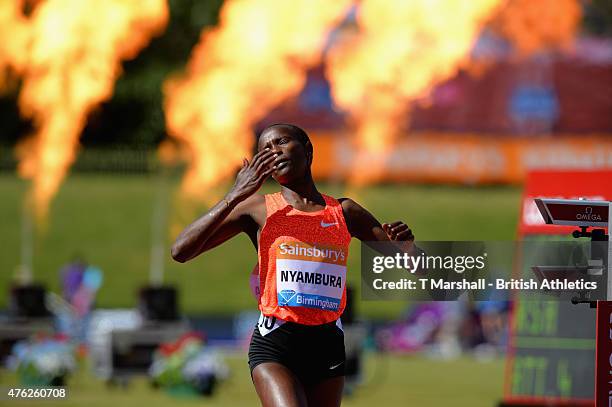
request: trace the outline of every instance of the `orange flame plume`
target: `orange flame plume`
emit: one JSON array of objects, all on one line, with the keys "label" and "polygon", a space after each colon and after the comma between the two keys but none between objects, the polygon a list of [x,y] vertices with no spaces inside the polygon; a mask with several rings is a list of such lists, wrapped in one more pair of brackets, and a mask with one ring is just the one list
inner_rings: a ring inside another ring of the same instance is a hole
[{"label": "orange flame plume", "polygon": [[[33,188],[30,192],[38,220],[45,220],[48,205],[75,158],[80,134],[92,109],[112,95],[113,85],[120,73],[122,60],[132,58],[147,44],[152,36],[164,28],[168,18],[166,0],[47,0],[38,2],[28,20],[29,42],[27,48],[18,43],[17,59],[24,58],[23,82],[18,104],[23,115],[32,119],[36,130],[34,134],[18,145],[17,152],[20,159],[18,171],[21,176],[33,179]],[[13,37],[4,37],[3,41],[13,42]]]},{"label": "orange flame plume", "polygon": [[27,17],[23,15],[22,11],[24,4],[23,0],[14,0],[12,1],[0,1],[0,36],[3,40],[0,43],[0,91],[6,89],[9,85],[13,76],[21,73],[25,65],[27,55],[23,50],[27,47],[29,36],[29,29]]},{"label": "orange flame plume", "polygon": [[327,34],[345,13],[351,1],[305,0],[288,1],[280,0],[229,0],[223,6],[220,16],[220,25],[203,33],[200,42],[195,48],[184,75],[170,80],[165,85],[165,110],[168,132],[188,150],[189,165],[182,184],[182,191],[188,198],[201,199],[207,190],[232,173],[239,165],[243,157],[248,156],[252,145],[252,126],[270,110],[287,98],[297,93],[305,84],[306,70],[320,61]]},{"label": "orange flame plume", "polygon": [[365,0],[360,3],[357,18],[358,34],[339,43],[330,50],[327,73],[332,86],[332,95],[336,104],[342,109],[348,111],[351,120],[356,129],[360,154],[359,163],[361,170],[354,171],[355,177],[352,182],[356,184],[373,181],[376,175],[372,170],[381,166],[385,153],[398,133],[398,123],[406,122],[409,101],[427,97],[428,93],[435,84],[452,76],[466,59],[484,21],[498,4],[500,0],[427,0],[411,1]]},{"label": "orange flame plume", "polygon": [[520,55],[525,56],[546,48],[562,47],[570,44],[578,28],[582,13],[580,5],[577,0],[508,0],[490,26],[510,40],[516,47]]}]

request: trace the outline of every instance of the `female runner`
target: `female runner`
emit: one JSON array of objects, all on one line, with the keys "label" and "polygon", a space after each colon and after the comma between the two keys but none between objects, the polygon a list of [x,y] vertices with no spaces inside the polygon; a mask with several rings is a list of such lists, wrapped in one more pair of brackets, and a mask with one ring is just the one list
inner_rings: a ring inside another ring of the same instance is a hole
[{"label": "female runner", "polygon": [[[176,261],[185,262],[243,232],[248,235],[257,251],[260,271],[260,319],[253,333],[249,350],[249,364],[255,389],[264,407],[340,406],[344,382],[344,337],[339,319],[346,304],[346,267],[350,238],[354,237],[363,241],[398,241],[405,251],[412,251],[414,237],[407,225],[402,222],[381,225],[369,212],[349,198],[336,199],[318,192],[311,174],[313,148],[307,134],[299,127],[288,124],[276,124],[266,128],[258,138],[258,151],[250,162],[245,159],[232,188],[221,201],[183,230],[172,247],[172,256]],[[280,186],[280,192],[264,195],[255,194],[270,175]]]}]

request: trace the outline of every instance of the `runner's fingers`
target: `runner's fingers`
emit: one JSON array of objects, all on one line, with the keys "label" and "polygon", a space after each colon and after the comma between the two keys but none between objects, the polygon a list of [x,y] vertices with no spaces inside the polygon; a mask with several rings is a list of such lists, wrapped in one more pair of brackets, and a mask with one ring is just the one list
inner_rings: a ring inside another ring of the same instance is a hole
[{"label": "runner's fingers", "polygon": [[260,182],[266,181],[264,180],[269,177],[275,169],[275,168],[271,166],[263,171],[259,176],[258,179],[259,183]]},{"label": "runner's fingers", "polygon": [[256,168],[260,158],[261,158],[261,156],[269,152],[269,151],[267,148],[256,153],[251,159],[248,166],[250,169],[254,169]]},{"label": "runner's fingers", "polygon": [[260,151],[254,155],[250,165],[256,169],[262,160],[266,160],[269,156],[273,156],[274,155],[273,151],[267,148],[265,149]]},{"label": "runner's fingers", "polygon": [[246,158],[243,158],[241,166],[238,172],[238,174],[245,174],[243,173],[247,170],[249,162],[248,161]]},{"label": "runner's fingers", "polygon": [[409,229],[400,232],[396,234],[395,239],[396,240],[403,240],[401,241],[410,240],[414,240],[414,235],[413,235],[411,230]]},{"label": "runner's fingers", "polygon": [[263,155],[271,151],[269,147],[268,149],[267,147],[259,151],[255,154],[254,155],[252,159],[253,159],[253,161]]},{"label": "runner's fingers", "polygon": [[391,228],[392,232],[396,234],[402,231],[409,229],[407,225],[403,223],[400,223],[400,224]]},{"label": "runner's fingers", "polygon": [[259,161],[259,163],[253,169],[255,176],[259,176],[265,170],[269,167],[270,167],[274,159],[274,155],[270,156],[272,157],[268,157]]},{"label": "runner's fingers", "polygon": [[266,170],[271,167],[277,156],[277,154],[276,153],[266,158],[262,158],[258,164],[256,168],[256,172],[260,173],[264,170]]},{"label": "runner's fingers", "polygon": [[383,228],[389,237],[393,240],[395,240],[397,234],[403,230],[402,226],[402,222],[394,222],[392,223],[383,225]]}]

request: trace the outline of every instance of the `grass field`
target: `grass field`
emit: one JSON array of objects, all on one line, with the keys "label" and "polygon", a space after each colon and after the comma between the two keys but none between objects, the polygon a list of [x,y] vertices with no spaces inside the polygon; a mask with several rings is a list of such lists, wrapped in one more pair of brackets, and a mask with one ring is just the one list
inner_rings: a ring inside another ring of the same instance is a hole
[{"label": "grass field", "polygon": [[[414,357],[370,354],[366,359],[364,382],[351,397],[345,397],[342,405],[346,407],[369,407],[377,405],[386,407],[403,406],[434,407],[448,406],[459,407],[493,407],[502,397],[503,359],[480,363],[466,358],[450,361],[429,360],[422,357]],[[210,399],[191,398],[178,399],[160,391],[152,391],[145,379],[133,380],[127,388],[108,388],[105,383],[88,374],[76,374],[69,381],[69,399],[60,401],[18,402],[20,406],[73,407],[124,407],[141,406],[154,407],[183,405],[188,406],[203,405],[211,407],[230,406],[235,407],[260,405],[251,383],[245,355],[234,355],[226,358],[231,374],[230,378],[219,387],[217,393]],[[0,370],[0,382],[5,386],[18,385],[15,374]]]},{"label": "grass field", "polygon": [[[104,282],[97,301],[98,307],[133,307],[136,302],[135,292],[148,281],[151,240],[151,219],[159,192],[159,183],[155,177],[131,176],[74,175],[68,178],[51,206],[46,230],[36,233],[34,249],[34,272],[37,280],[46,283],[50,289],[59,292],[58,270],[77,253],[104,271]],[[519,205],[520,190],[515,187],[470,188],[466,187],[384,185],[372,187],[349,194],[383,221],[403,220],[410,225],[419,240],[509,240],[514,238]],[[429,406],[492,407],[501,398],[504,364],[501,358],[484,364],[467,357],[451,361],[430,360],[420,356],[383,355],[370,353],[365,361],[365,384],[343,402],[343,406],[357,407],[381,404],[388,406]],[[256,308],[248,287],[248,275],[257,258],[248,238],[241,236],[185,265],[174,263],[168,254],[165,263],[166,281],[180,287],[182,309],[187,313],[231,315],[240,310]],[[70,396],[69,401],[37,403],[46,406],[122,406],[144,405],[151,407],[171,405],[244,406],[258,405],[246,364],[246,351],[226,357],[232,374],[212,399],[176,399],[160,391],[152,391],[144,379],[134,380],[128,388],[109,388],[83,368],[69,380]],[[0,213],[2,224],[0,231],[0,309],[6,307],[8,286],[19,263],[21,207],[28,184],[10,175],[0,175]],[[359,302],[357,311],[365,317],[393,319],[407,306],[398,302]],[[179,179],[173,179],[165,197],[170,207],[168,231],[165,235],[168,249],[176,229],[190,217],[171,204]],[[354,284],[359,284],[359,244],[353,241],[349,263],[349,276]],[[336,196],[345,195],[343,185],[320,185],[321,191]],[[5,386],[18,383],[15,374],[0,369],[0,383]],[[264,192],[272,191],[275,185],[265,185]],[[21,405],[37,405],[22,401]]]},{"label": "grass field", "polygon": [[[98,266],[104,271],[104,282],[97,301],[98,307],[131,307],[135,305],[135,294],[139,286],[148,281],[151,240],[151,218],[160,187],[157,178],[148,176],[70,175],[51,205],[46,230],[37,234],[34,246],[34,271],[36,279],[46,283],[50,289],[59,292],[58,270],[78,252],[90,263]],[[418,240],[509,240],[514,238],[519,205],[520,190],[515,187],[468,187],[383,185],[366,188],[349,195],[371,211],[381,221],[403,220],[411,226]],[[174,263],[168,254],[165,264],[166,281],[180,287],[182,310],[188,313],[231,314],[255,305],[248,288],[248,275],[256,261],[255,251],[246,236],[241,236],[187,264]],[[0,308],[5,308],[7,287],[20,260],[20,240],[21,206],[28,186],[26,182],[6,173],[0,175],[0,214],[2,226],[0,230]],[[359,304],[359,311],[366,316],[392,318],[404,308],[404,304],[391,302],[368,302]],[[359,244],[353,241],[349,263],[349,279],[356,285],[359,281]],[[342,185],[325,184],[320,186],[322,192],[337,196],[346,194]],[[178,179],[173,179],[166,198],[169,203],[177,201],[171,197],[178,186]],[[177,208],[170,205],[169,223],[177,226]],[[276,186],[272,184],[264,186],[264,192],[272,191]],[[169,231],[167,235],[168,252],[173,233]]]}]

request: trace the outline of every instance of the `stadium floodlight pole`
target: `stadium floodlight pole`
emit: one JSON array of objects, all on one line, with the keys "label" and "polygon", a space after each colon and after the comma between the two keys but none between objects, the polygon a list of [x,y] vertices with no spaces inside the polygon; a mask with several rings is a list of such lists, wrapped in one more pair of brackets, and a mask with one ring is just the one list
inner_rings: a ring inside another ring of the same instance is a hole
[{"label": "stadium floodlight pole", "polygon": [[[542,215],[546,224],[576,226],[580,228],[572,233],[573,238],[590,237],[592,241],[608,242],[606,251],[598,250],[595,256],[592,249],[589,268],[607,270],[604,300],[592,301],[588,298],[580,299],[573,303],[588,302],[597,309],[596,314],[595,398],[595,406],[612,405],[612,242],[609,237],[612,214],[612,202],[607,201],[555,199],[535,199],[536,206]],[[587,231],[589,227],[608,228],[608,234],[605,234],[605,229],[594,229]]]},{"label": "stadium floodlight pole", "polygon": [[168,170],[166,166],[161,163],[158,173],[157,192],[154,204],[153,212],[151,220],[151,244],[149,281],[152,286],[161,286],[163,282],[164,270],[164,262],[166,254],[165,239],[165,232],[167,223],[168,201]]},{"label": "stadium floodlight pole", "polygon": [[33,207],[29,203],[27,199],[22,208],[21,227],[20,263],[17,270],[17,279],[21,285],[28,285],[32,283],[33,279],[33,228],[32,211]]}]

